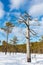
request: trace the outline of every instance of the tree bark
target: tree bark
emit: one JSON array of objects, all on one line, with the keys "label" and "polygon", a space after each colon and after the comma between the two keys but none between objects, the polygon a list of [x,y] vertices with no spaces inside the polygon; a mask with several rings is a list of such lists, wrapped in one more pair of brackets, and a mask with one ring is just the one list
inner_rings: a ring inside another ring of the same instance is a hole
[{"label": "tree bark", "polygon": [[7,40],[5,51],[5,56],[7,53],[8,44],[7,46],[8,40],[8,30],[7,32],[7,37],[6,42]]},{"label": "tree bark", "polygon": [[7,30],[7,44],[8,42],[8,35],[9,35]]},{"label": "tree bark", "polygon": [[[27,43],[27,62],[31,62],[31,58],[30,47],[30,34],[29,25],[27,28],[27,38],[28,36]],[[29,24],[28,20],[27,19],[27,24]]]},{"label": "tree bark", "polygon": [[7,53],[7,47],[6,45],[5,52],[5,56]]}]

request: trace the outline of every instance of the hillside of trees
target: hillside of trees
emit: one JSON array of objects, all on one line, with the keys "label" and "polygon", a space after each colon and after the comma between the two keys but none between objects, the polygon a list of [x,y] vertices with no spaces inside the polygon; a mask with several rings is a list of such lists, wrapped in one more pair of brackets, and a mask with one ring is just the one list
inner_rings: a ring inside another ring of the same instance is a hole
[{"label": "hillside of trees", "polygon": [[[13,52],[20,52],[18,53],[22,52],[20,53],[26,53],[26,44],[21,44],[17,45],[7,44],[4,40],[3,43],[0,47],[0,52],[5,52],[6,50],[6,46],[7,48],[7,52],[11,53],[11,52],[15,53]],[[33,42],[29,44],[31,45],[30,46],[31,50],[30,49],[31,53],[43,53],[43,42]]]}]

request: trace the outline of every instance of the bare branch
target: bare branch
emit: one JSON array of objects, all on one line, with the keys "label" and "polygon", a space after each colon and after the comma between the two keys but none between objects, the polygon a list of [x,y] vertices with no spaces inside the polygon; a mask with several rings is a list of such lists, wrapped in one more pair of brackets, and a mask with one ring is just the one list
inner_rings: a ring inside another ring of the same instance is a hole
[{"label": "bare branch", "polygon": [[20,21],[18,22],[25,23],[25,24],[28,28],[28,25],[26,21],[28,20],[24,19],[25,18],[21,15],[20,15],[22,19],[18,20]]},{"label": "bare branch", "polygon": [[31,26],[42,26],[39,24],[31,24]]},{"label": "bare branch", "polygon": [[34,33],[33,33],[30,29],[30,31],[33,35],[37,35]]},{"label": "bare branch", "polygon": [[1,28],[1,30],[8,31],[4,28]]},{"label": "bare branch", "polygon": [[28,18],[31,22],[32,19],[30,15],[25,11],[25,12],[24,16],[28,17]]},{"label": "bare branch", "polygon": [[37,34],[33,29],[29,29],[36,34]]}]

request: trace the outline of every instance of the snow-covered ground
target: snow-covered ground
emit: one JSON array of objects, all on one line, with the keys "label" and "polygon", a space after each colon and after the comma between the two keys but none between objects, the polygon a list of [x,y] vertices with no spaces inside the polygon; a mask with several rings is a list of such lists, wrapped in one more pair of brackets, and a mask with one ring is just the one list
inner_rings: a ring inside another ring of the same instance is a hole
[{"label": "snow-covered ground", "polygon": [[31,63],[29,63],[26,61],[26,57],[27,58],[25,53],[15,53],[13,54],[12,52],[10,56],[10,52],[9,54],[8,52],[6,56],[5,53],[0,52],[0,65],[43,65],[43,54],[31,54]]}]

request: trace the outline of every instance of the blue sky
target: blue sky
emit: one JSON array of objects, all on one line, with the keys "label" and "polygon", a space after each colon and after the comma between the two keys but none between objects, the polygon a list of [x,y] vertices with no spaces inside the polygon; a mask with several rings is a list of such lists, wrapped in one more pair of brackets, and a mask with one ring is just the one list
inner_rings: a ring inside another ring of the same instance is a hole
[{"label": "blue sky", "polygon": [[[5,23],[9,21],[16,25],[16,26],[12,31],[12,32],[9,36],[9,42],[11,38],[12,39],[15,35],[18,37],[19,41],[18,43],[25,43],[25,39],[26,40],[24,35],[23,34],[26,30],[25,25],[23,24],[20,25],[18,22],[18,17],[19,19],[20,14],[23,14],[25,10],[26,11],[32,16],[33,19],[39,19],[38,20],[38,22],[42,25],[39,27],[35,26],[35,27],[32,26],[31,28],[35,30],[35,32],[36,30],[39,36],[38,38],[36,37],[32,37],[32,40],[30,41],[34,41],[32,42],[36,41],[40,40],[39,39],[43,34],[43,0],[0,0],[0,28],[3,27],[4,27]],[[0,40],[3,40],[1,41],[6,40],[6,33],[0,29]],[[35,21],[34,20],[31,22],[30,23],[30,24],[34,24]],[[21,30],[22,30],[22,31],[21,32]],[[1,44],[1,43],[0,42],[0,44]]]}]

